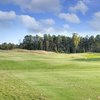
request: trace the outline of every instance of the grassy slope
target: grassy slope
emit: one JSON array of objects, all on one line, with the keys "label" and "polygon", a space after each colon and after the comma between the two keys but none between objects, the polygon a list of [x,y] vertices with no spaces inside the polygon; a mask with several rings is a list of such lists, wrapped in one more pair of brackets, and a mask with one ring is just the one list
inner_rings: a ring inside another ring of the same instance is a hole
[{"label": "grassy slope", "polygon": [[41,52],[43,53],[37,52],[30,52],[24,51],[26,52],[8,51],[0,51],[0,100],[99,100],[100,98],[100,54],[84,53],[86,54],[61,54],[51,53]]}]

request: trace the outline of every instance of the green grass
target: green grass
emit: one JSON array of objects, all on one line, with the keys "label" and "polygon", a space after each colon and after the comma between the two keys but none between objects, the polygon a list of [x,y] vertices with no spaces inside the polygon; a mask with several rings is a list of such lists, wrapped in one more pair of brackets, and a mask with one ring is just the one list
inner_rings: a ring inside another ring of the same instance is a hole
[{"label": "green grass", "polygon": [[32,51],[18,51],[0,51],[0,100],[100,100],[100,53],[96,53],[70,54],[68,54],[46,53],[41,51],[36,52]]}]

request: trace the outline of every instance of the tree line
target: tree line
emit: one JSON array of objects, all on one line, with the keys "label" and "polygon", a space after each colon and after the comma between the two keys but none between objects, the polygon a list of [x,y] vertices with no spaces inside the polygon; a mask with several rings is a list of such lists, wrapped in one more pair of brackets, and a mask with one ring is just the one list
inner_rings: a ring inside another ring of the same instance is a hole
[{"label": "tree line", "polygon": [[45,34],[43,35],[45,36],[41,37],[37,35],[36,36],[28,35],[25,36],[22,43],[20,44],[20,48],[31,50],[43,50],[50,51],[59,52],[70,53],[85,52],[100,52],[100,35],[94,36],[96,37],[92,36],[88,37],[89,36],[84,37],[80,37],[77,33],[74,33],[72,37],[69,37],[60,35],[56,36],[56,35]]},{"label": "tree line", "polygon": [[6,50],[17,48],[25,49],[30,50],[40,50],[51,51],[63,53],[75,53],[90,52],[100,52],[100,35],[96,35],[95,37],[93,36],[87,37],[89,36],[83,37],[80,36],[76,33],[74,33],[72,37],[69,37],[60,35],[56,36],[57,35],[44,34],[44,36],[42,37],[37,35],[35,36],[30,35],[26,35],[23,40],[22,43],[18,44],[20,45],[16,45],[9,43],[10,44],[4,43],[0,45],[0,49],[4,49],[2,50],[8,49]]},{"label": "tree line", "polygon": [[14,49],[18,46],[12,43],[8,43],[4,42],[5,43],[0,44],[0,49],[3,50],[9,50]]}]

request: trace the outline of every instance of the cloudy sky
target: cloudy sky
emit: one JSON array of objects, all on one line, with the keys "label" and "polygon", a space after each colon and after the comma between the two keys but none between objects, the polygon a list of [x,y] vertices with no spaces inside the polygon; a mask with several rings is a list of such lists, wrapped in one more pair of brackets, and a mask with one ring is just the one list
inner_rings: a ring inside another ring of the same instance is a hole
[{"label": "cloudy sky", "polygon": [[100,34],[100,0],[0,0],[0,43],[5,42],[11,42],[18,43],[21,38],[22,40],[24,36],[28,34],[32,34],[33,35],[37,34],[41,36],[45,33],[50,34],[52,34],[59,35],[57,34],[71,36],[72,34],[72,33],[76,32],[80,35],[82,36],[89,35],[93,35]]}]

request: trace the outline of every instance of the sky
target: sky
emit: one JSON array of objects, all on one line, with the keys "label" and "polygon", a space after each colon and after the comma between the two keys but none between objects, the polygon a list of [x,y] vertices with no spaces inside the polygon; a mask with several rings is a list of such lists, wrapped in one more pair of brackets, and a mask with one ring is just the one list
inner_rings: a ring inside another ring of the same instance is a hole
[{"label": "sky", "polygon": [[85,36],[88,35],[88,36],[100,34],[100,0],[0,0],[0,43],[7,42],[17,43],[18,44],[23,39],[25,35],[36,35],[43,36],[43,34],[60,35],[72,36],[72,33],[77,33],[81,36]]}]

